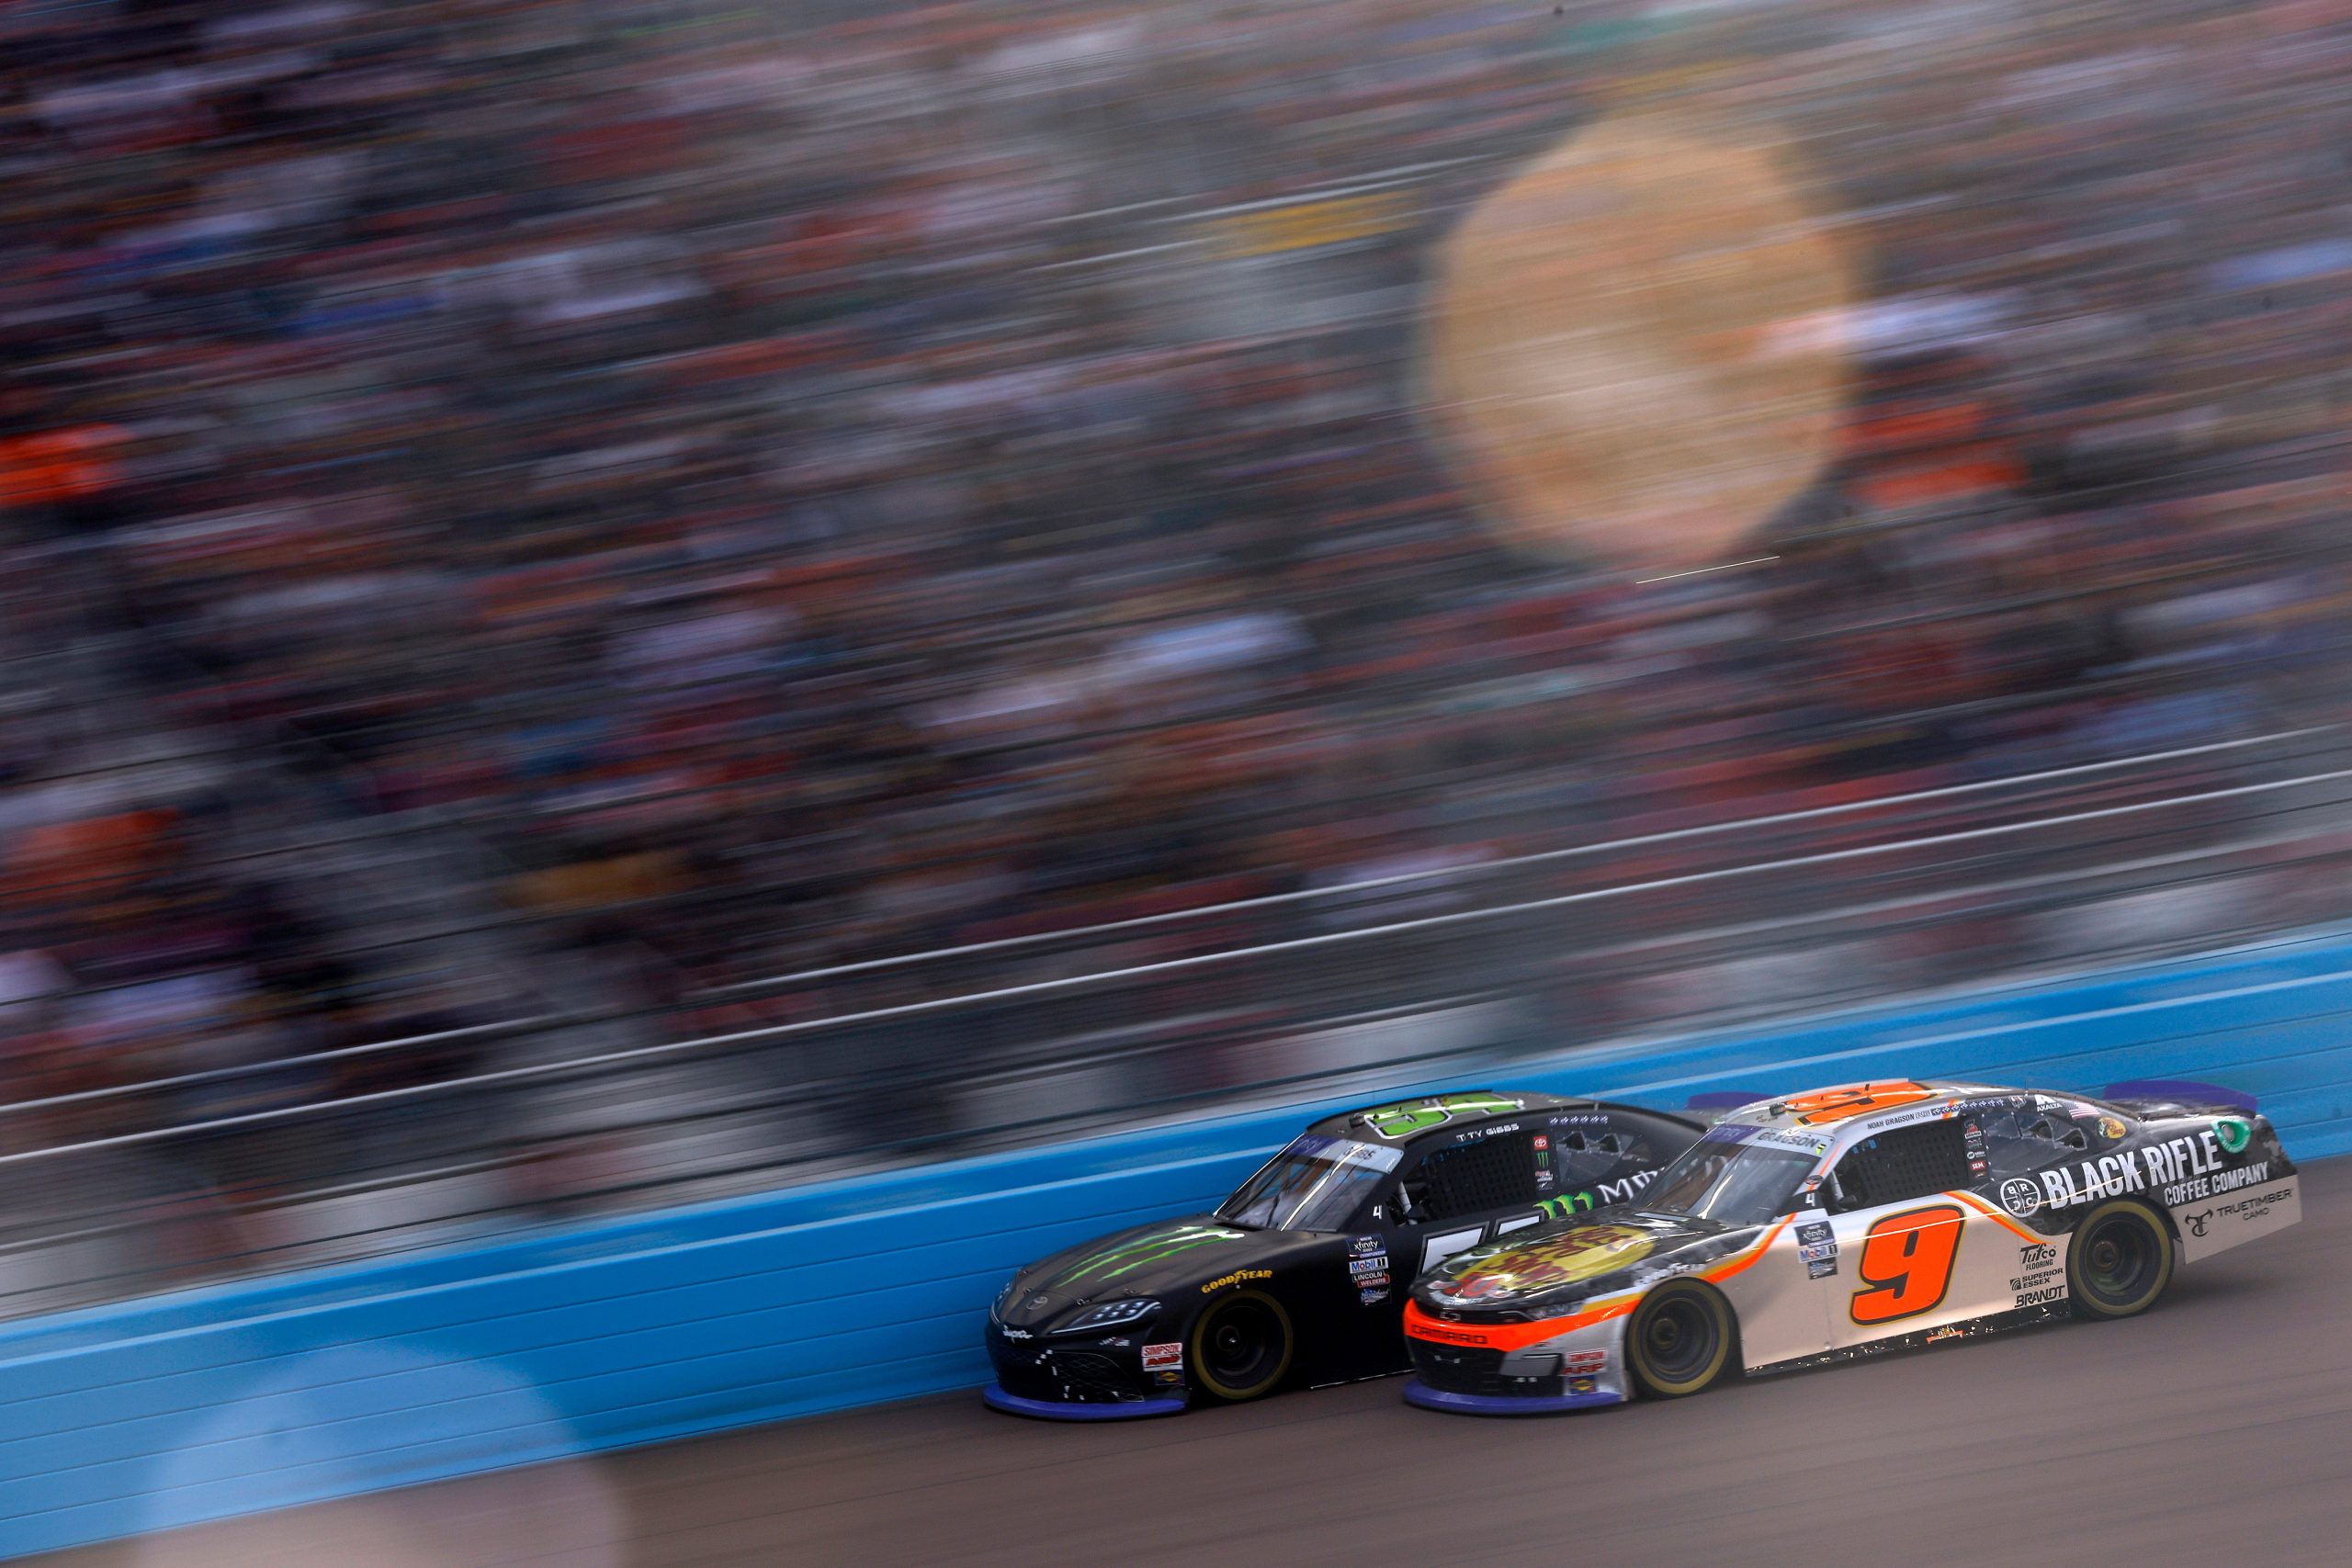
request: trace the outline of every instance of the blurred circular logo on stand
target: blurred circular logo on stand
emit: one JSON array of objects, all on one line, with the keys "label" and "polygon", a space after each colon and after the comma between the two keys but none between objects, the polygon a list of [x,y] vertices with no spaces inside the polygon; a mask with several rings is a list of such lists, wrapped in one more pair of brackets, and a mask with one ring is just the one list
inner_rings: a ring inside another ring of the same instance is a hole
[{"label": "blurred circular logo on stand", "polygon": [[1789,150],[1691,111],[1652,108],[1604,116],[1566,139],[1481,201],[1443,245],[1426,322],[1425,384],[1432,416],[1493,527],[1523,549],[1650,573],[1701,568],[1734,559],[1742,539],[1812,484],[1831,456],[1851,382],[1847,355],[1835,326],[1861,296],[1860,262],[1807,202],[1805,178]]}]

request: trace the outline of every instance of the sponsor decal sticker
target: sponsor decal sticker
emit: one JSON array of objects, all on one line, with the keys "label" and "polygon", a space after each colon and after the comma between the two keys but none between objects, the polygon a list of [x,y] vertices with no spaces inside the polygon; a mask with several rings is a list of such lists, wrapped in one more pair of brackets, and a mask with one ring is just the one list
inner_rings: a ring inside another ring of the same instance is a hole
[{"label": "sponsor decal sticker", "polygon": [[2192,1236],[2201,1238],[2207,1235],[2209,1225],[2213,1216],[2213,1212],[2211,1208],[2198,1213],[2187,1213],[2182,1216],[2188,1227]]},{"label": "sponsor decal sticker", "polygon": [[2019,1177],[2006,1180],[2001,1186],[1999,1194],[2002,1204],[2011,1214],[2020,1218],[2030,1217],[2043,1205],[2041,1189],[2030,1179]]},{"label": "sponsor decal sticker", "polygon": [[2157,1191],[2166,1207],[2177,1207],[2267,1180],[2269,1160],[2226,1169],[2217,1132],[2199,1132],[2140,1148],[2121,1150],[2040,1174],[2043,1200],[2052,1208],[2070,1207],[2130,1193]]},{"label": "sponsor decal sticker", "polygon": [[1532,1140],[1532,1147],[1539,1152],[1548,1151],[1550,1145],[1548,1136],[1542,1134],[1536,1134]]},{"label": "sponsor decal sticker", "polygon": [[[1108,1281],[1171,1255],[1203,1247],[1244,1239],[1243,1231],[1195,1224],[1182,1224],[1158,1230],[1085,1257],[1052,1283],[1057,1288],[1067,1288],[1090,1278],[1096,1282]],[[1043,1307],[1046,1298],[1040,1296],[1031,1301],[1032,1311]]]},{"label": "sponsor decal sticker", "polygon": [[1143,1368],[1147,1371],[1168,1371],[1182,1370],[1183,1344],[1179,1342],[1143,1345],[1141,1353]]},{"label": "sponsor decal sticker", "polygon": [[2256,1195],[2232,1203],[2219,1205],[2216,1213],[2222,1220],[2253,1223],[2267,1219],[2272,1212],[2273,1206],[2292,1197],[2295,1191],[2290,1185],[2273,1192]]},{"label": "sponsor decal sticker", "polygon": [[1471,1301],[1544,1290],[1595,1278],[1642,1260],[1655,1248],[1655,1240],[1647,1232],[1620,1225],[1587,1225],[1539,1239],[1485,1258],[1455,1279],[1433,1281],[1431,1290],[1455,1300]]},{"label": "sponsor decal sticker", "polygon": [[1568,1385],[1572,1393],[1588,1394],[1597,1392],[1597,1380],[1589,1376],[1577,1376],[1568,1380]]},{"label": "sponsor decal sticker", "polygon": [[2025,1246],[2020,1248],[2019,1268],[2030,1269],[2055,1264],[2058,1258],[2058,1249],[2054,1244],[2044,1243]]},{"label": "sponsor decal sticker", "polygon": [[1829,1243],[1834,1241],[1833,1226],[1825,1222],[1811,1222],[1795,1227],[1797,1239],[1804,1244]]},{"label": "sponsor decal sticker", "polygon": [[1604,1370],[1608,1360],[1608,1352],[1604,1349],[1590,1349],[1565,1354],[1562,1359],[1562,1371],[1571,1373],[1596,1373]]},{"label": "sponsor decal sticker", "polygon": [[1388,1299],[1390,1292],[1387,1288],[1362,1288],[1359,1292],[1360,1305],[1371,1305]]},{"label": "sponsor decal sticker", "polygon": [[1385,1237],[1374,1235],[1354,1235],[1351,1244],[1352,1252],[1359,1256],[1385,1252]]},{"label": "sponsor decal sticker", "polygon": [[2242,1152],[2250,1141],[2252,1133],[2251,1124],[2240,1118],[2225,1117],[2218,1120],[2215,1129],[2216,1136],[2223,1151],[2233,1155]]},{"label": "sponsor decal sticker", "polygon": [[1215,1280],[1201,1287],[1202,1293],[1209,1293],[1225,1287],[1252,1280],[1272,1279],[1272,1271],[1265,1269],[1241,1269]]},{"label": "sponsor decal sticker", "polygon": [[1808,1263],[1835,1258],[1837,1250],[1835,1241],[1817,1243],[1802,1243],[1799,1248],[1800,1257]]},{"label": "sponsor decal sticker", "polygon": [[1386,1272],[1388,1262],[1385,1253],[1371,1257],[1352,1258],[1349,1260],[1349,1269],[1351,1275],[1360,1276]]},{"label": "sponsor decal sticker", "polygon": [[1835,1276],[1838,1270],[1834,1256],[1811,1261],[1807,1265],[1808,1279],[1818,1279]]},{"label": "sponsor decal sticker", "polygon": [[2109,1142],[2120,1141],[2126,1136],[2128,1129],[2120,1120],[2112,1116],[2103,1115],[2098,1119],[2097,1127],[2099,1135]]}]

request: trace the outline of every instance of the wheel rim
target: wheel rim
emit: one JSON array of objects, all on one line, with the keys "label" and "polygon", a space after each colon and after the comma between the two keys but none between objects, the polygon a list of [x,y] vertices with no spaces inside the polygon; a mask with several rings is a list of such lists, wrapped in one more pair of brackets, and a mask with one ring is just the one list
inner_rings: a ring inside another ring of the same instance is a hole
[{"label": "wheel rim", "polygon": [[2084,1249],[2083,1279],[2090,1292],[2106,1304],[2123,1305],[2134,1302],[2148,1290],[2160,1264],[2148,1226],[2132,1219],[2120,1216],[2098,1223],[2078,1243]]},{"label": "wheel rim", "polygon": [[1238,1391],[1252,1389],[1271,1376],[1280,1361],[1281,1325],[1265,1303],[1241,1298],[1222,1305],[1203,1337],[1202,1351],[1206,1375],[1221,1388]]},{"label": "wheel rim", "polygon": [[1704,1371],[1713,1362],[1720,1339],[1720,1326],[1702,1303],[1693,1296],[1677,1295],[1657,1303],[1644,1321],[1640,1342],[1646,1364],[1658,1381],[1671,1384],[1685,1383]]}]

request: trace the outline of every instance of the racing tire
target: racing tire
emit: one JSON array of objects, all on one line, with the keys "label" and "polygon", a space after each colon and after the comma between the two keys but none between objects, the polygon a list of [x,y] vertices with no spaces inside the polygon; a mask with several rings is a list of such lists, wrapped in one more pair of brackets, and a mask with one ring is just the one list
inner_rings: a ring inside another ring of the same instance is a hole
[{"label": "racing tire", "polygon": [[1194,1321],[1188,1346],[1195,1384],[1205,1394],[1224,1403],[1239,1403],[1262,1397],[1277,1389],[1290,1370],[1295,1340],[1289,1316],[1279,1302],[1259,1291],[1241,1290],[1218,1297]]},{"label": "racing tire", "polygon": [[1680,1397],[1700,1392],[1713,1382],[1730,1361],[1736,1338],[1736,1320],[1728,1303],[1718,1292],[1696,1280],[1679,1280],[1665,1283],[1645,1296],[1632,1316],[1625,1336],[1625,1358],[1636,1389],[1653,1398]]},{"label": "racing tire", "polygon": [[2110,1200],[2096,1205],[2076,1224],[2065,1265],[2069,1299],[2075,1315],[2094,1319],[2116,1319],[2137,1315],[2154,1304],[2168,1287],[2176,1266],[2173,1242],[2163,1222],[2144,1205],[2127,1200]]}]

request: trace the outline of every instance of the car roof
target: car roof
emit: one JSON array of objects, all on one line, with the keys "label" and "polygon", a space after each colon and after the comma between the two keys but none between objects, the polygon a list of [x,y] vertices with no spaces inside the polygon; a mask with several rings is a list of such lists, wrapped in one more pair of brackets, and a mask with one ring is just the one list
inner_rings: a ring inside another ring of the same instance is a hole
[{"label": "car roof", "polygon": [[1973,1082],[1920,1078],[1898,1078],[1860,1082],[1754,1101],[1724,1113],[1715,1125],[1768,1129],[1781,1135],[1766,1141],[1838,1154],[1860,1141],[1893,1128],[1952,1117],[1967,1110],[1990,1109],[1986,1102],[2030,1099],[2078,1110],[2109,1109],[2081,1096]]},{"label": "car roof", "polygon": [[1321,1118],[1306,1130],[1317,1134],[1402,1145],[1426,1133],[1441,1130],[1452,1131],[1531,1112],[1603,1108],[1600,1101],[1534,1091],[1468,1089],[1385,1102]]}]

